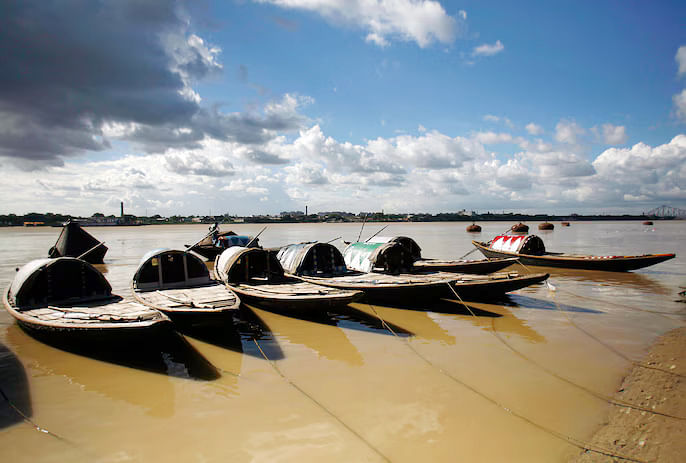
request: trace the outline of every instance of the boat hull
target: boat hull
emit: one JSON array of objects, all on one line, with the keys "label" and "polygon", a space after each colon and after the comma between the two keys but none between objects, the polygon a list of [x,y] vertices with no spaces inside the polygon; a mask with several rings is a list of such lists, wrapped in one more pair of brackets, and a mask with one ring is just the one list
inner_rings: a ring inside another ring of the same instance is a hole
[{"label": "boat hull", "polygon": [[434,259],[424,259],[414,262],[414,269],[419,272],[426,271],[437,271],[472,274],[487,274],[499,271],[517,262],[518,258],[498,258],[490,260],[486,259],[482,260],[477,260],[453,261]]},{"label": "boat hull", "polygon": [[315,287],[298,294],[296,290],[290,293],[286,292],[270,292],[264,288],[260,287],[264,285],[228,284],[229,289],[236,293],[243,303],[255,305],[276,312],[319,312],[343,307],[360,298],[363,293],[356,291],[338,291],[326,294],[320,294],[315,285],[307,285]]},{"label": "boat hull", "polygon": [[472,241],[473,245],[478,249],[488,258],[518,257],[520,263],[529,266],[539,266],[576,269],[606,271],[622,272],[634,270],[657,264],[665,261],[674,258],[676,254],[658,254],[638,256],[567,256],[545,255],[538,256],[506,252],[494,250],[489,248],[487,243],[482,242]]}]

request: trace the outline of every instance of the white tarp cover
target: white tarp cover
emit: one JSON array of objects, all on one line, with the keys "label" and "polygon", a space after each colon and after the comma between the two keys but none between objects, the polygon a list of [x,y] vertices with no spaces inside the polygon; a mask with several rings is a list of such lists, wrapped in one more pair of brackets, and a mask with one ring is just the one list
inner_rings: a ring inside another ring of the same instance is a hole
[{"label": "white tarp cover", "polygon": [[345,250],[343,254],[346,266],[350,269],[366,273],[371,272],[374,267],[376,254],[377,249],[385,244],[384,242],[374,243],[365,243],[360,242],[350,244]]}]

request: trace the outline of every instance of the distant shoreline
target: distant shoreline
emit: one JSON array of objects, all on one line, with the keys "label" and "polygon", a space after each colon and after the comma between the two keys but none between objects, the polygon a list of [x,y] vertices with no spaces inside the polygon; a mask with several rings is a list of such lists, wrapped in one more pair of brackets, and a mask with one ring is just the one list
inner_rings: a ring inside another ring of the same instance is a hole
[{"label": "distant shoreline", "polygon": [[510,221],[519,222],[546,222],[619,221],[644,221],[685,220],[678,217],[664,217],[641,215],[581,215],[577,214],[563,215],[547,215],[541,214],[531,215],[510,213],[502,214],[479,214],[470,216],[454,213],[424,214],[382,214],[378,213],[366,216],[333,214],[325,215],[312,214],[308,215],[279,217],[273,216],[230,217],[223,216],[187,217],[174,216],[167,218],[157,216],[151,217],[138,217],[128,215],[122,223],[104,222],[95,224],[92,218],[72,217],[49,213],[44,215],[32,213],[24,216],[0,215],[0,227],[8,227],[25,226],[29,227],[60,226],[69,219],[78,220],[84,226],[90,227],[183,224],[211,224],[216,222],[220,224],[273,223],[323,223],[398,222],[502,222]]}]

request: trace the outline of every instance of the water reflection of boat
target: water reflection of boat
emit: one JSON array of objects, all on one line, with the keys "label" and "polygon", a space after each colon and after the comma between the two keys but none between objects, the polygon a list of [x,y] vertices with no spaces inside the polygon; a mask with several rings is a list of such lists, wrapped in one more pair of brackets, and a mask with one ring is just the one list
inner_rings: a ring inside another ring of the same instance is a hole
[{"label": "water reflection of boat", "polygon": [[250,307],[272,333],[283,337],[291,343],[305,346],[317,352],[319,356],[332,360],[341,361],[352,366],[358,366],[364,364],[364,360],[359,352],[349,340],[343,331],[327,313],[319,313],[312,317],[302,316],[297,318],[290,316],[286,316],[262,310],[256,307]]},{"label": "water reflection of boat", "polygon": [[592,270],[622,272],[644,268],[674,258],[676,254],[650,254],[634,256],[608,255],[604,256],[580,255],[546,251],[545,246],[541,238],[535,235],[514,236],[510,235],[500,235],[488,242],[471,241],[473,245],[489,258],[517,257],[522,264],[549,267],[556,267]]},{"label": "water reflection of boat", "polygon": [[29,386],[25,370],[22,364],[16,356],[9,348],[0,343],[0,370],[2,373],[0,376],[0,429],[4,428],[23,421],[23,416],[27,417],[31,417],[32,411]]},{"label": "water reflection of boat", "polygon": [[649,293],[658,294],[668,294],[672,291],[659,281],[644,273],[626,272],[610,272],[590,270],[571,269],[550,267],[539,269],[550,274],[551,282],[557,278],[563,278],[581,282],[602,283],[604,286],[629,287]]},{"label": "water reflection of boat", "polygon": [[353,303],[351,306],[372,316],[379,317],[386,322],[404,327],[411,331],[413,336],[419,339],[431,340],[438,341],[444,344],[451,345],[456,344],[456,338],[432,319],[429,315],[429,311],[419,310],[410,310],[383,305],[377,305],[371,306],[367,304],[359,303]]},{"label": "water reflection of boat", "polygon": [[15,348],[21,359],[34,370],[34,375],[62,376],[71,384],[76,384],[84,391],[88,391],[142,408],[151,416],[166,418],[173,416],[175,403],[174,384],[169,377],[206,380],[215,380],[220,376],[216,369],[178,334],[171,332],[168,338],[156,341],[154,345],[132,344],[123,344],[114,349],[85,349],[81,346],[53,346],[35,341],[14,324],[8,328],[7,339]]}]

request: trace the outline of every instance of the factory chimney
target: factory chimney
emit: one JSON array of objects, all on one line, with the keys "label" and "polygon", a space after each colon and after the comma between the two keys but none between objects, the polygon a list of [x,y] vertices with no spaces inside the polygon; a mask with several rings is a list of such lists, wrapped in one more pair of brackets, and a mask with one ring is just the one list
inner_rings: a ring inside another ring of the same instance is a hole
[{"label": "factory chimney", "polygon": [[123,218],[124,218],[124,205],[123,201],[121,202],[120,203],[120,217]]}]

